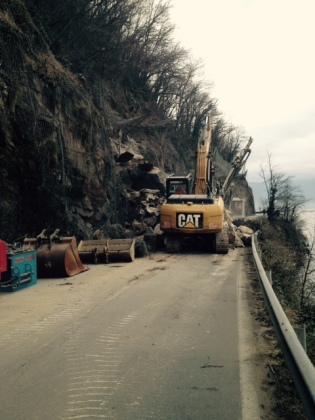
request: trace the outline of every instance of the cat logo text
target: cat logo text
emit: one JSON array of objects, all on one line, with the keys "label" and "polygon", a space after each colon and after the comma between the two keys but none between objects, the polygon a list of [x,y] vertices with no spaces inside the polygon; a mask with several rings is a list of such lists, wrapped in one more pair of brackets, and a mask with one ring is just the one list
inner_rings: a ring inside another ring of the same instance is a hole
[{"label": "cat logo text", "polygon": [[176,224],[177,222],[177,228],[199,229],[203,229],[203,214],[199,213],[192,213],[194,214],[188,213],[177,213]]}]

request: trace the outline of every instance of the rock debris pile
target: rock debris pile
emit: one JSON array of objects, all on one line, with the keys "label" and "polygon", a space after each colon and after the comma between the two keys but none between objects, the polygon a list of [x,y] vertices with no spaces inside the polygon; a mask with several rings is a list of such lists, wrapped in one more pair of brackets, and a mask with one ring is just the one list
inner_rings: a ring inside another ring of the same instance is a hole
[{"label": "rock debris pile", "polygon": [[126,223],[126,228],[134,231],[136,235],[151,234],[160,234],[161,232],[159,228],[159,222],[160,206],[165,202],[165,197],[161,195],[160,190],[154,189],[142,189],[138,191],[127,189],[127,196],[129,203],[130,210],[129,215],[129,219]]}]

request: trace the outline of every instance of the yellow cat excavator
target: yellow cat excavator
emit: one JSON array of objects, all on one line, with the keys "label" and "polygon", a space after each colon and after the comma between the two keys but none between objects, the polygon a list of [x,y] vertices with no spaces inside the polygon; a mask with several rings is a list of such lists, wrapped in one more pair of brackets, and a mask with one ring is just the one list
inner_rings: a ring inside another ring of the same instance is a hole
[{"label": "yellow cat excavator", "polygon": [[197,238],[202,239],[206,246],[210,246],[213,251],[219,254],[228,254],[229,246],[228,234],[224,222],[224,197],[234,177],[239,171],[249,156],[252,139],[251,138],[246,147],[237,157],[221,189],[218,185],[214,186],[214,173],[213,150],[211,132],[210,113],[206,119],[198,143],[196,157],[195,182],[193,184],[191,174],[184,176],[172,176],[166,179],[166,191],[167,201],[161,206],[160,215],[160,226],[165,235],[165,244],[168,252],[179,252],[186,239]]}]

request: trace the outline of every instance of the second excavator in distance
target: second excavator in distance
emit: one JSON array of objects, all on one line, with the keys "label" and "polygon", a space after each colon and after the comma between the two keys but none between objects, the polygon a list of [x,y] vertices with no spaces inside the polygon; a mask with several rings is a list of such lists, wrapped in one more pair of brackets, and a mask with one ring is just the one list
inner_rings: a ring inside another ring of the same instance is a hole
[{"label": "second excavator in distance", "polygon": [[165,235],[165,243],[167,252],[180,252],[184,243],[189,239],[199,239],[214,252],[220,254],[228,254],[229,244],[226,223],[224,223],[225,211],[224,200],[233,180],[245,163],[251,151],[250,146],[253,140],[250,138],[245,148],[236,156],[231,169],[221,188],[215,181],[214,176],[214,168],[212,136],[210,113],[205,120],[198,142],[196,157],[195,179],[193,183],[191,174],[184,176],[169,176],[166,181],[166,202],[161,206],[160,215],[160,226]]}]

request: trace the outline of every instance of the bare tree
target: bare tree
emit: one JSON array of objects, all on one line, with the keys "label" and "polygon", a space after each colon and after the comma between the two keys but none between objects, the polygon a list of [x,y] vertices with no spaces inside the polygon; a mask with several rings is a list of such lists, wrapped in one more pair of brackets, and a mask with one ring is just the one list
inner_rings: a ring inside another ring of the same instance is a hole
[{"label": "bare tree", "polygon": [[211,109],[214,120],[214,141],[218,140],[220,152],[224,159],[232,161],[239,149],[243,136],[242,130],[226,122],[219,114],[216,100],[211,95],[211,84],[203,79],[203,63],[192,59],[189,52],[173,40],[174,26],[170,19],[171,0],[25,0],[26,7],[47,41],[51,52],[82,81],[88,81],[90,90],[94,95],[95,102],[101,107],[103,97],[108,93],[107,85],[117,85],[138,100],[139,108],[143,102],[150,102],[163,118],[172,120],[178,136],[185,142],[194,141],[201,115]]},{"label": "bare tree", "polygon": [[298,216],[304,205],[307,201],[303,195],[299,187],[293,184],[293,177],[287,176],[283,173],[279,171],[272,161],[272,157],[271,153],[268,153],[268,159],[266,165],[261,165],[259,174],[263,180],[266,188],[268,204],[267,213],[269,221],[272,222],[275,218],[279,217],[289,222],[293,222],[296,221]]},{"label": "bare tree", "polygon": [[279,190],[278,197],[277,196],[279,210],[282,218],[289,222],[293,222],[296,221],[304,206],[308,200],[306,199],[301,191],[300,187],[294,184],[292,177],[289,177],[284,180],[283,184]]}]

